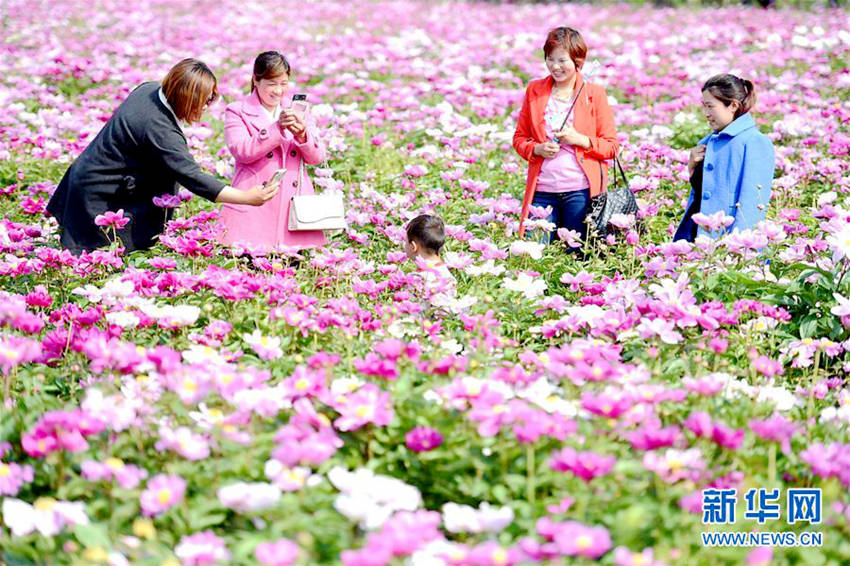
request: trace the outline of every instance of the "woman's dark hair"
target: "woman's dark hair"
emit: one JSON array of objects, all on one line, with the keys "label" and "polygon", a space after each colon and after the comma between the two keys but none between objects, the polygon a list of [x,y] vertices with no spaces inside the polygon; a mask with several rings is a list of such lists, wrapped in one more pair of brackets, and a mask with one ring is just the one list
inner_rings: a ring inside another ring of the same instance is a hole
[{"label": "woman's dark hair", "polygon": [[581,69],[585,61],[587,53],[587,46],[580,32],[573,28],[562,26],[551,29],[548,34],[543,47],[544,57],[549,57],[552,51],[558,48],[562,48],[566,50],[575,65],[577,69]]},{"label": "woman's dark hair", "polygon": [[756,95],[752,81],[742,79],[732,74],[718,74],[708,79],[702,87],[701,92],[708,91],[713,97],[721,101],[724,105],[729,106],[733,101],[738,103],[739,107],[734,116],[736,119],[742,115],[752,110],[756,102]]},{"label": "woman's dark hair", "polygon": [[283,76],[289,76],[291,69],[288,60],[280,53],[276,51],[266,51],[257,56],[254,63],[251,84],[251,90],[255,89],[259,80],[277,78]]},{"label": "woman's dark hair", "polygon": [[206,106],[218,99],[217,81],[215,76],[206,64],[196,59],[188,58],[182,60],[171,68],[162,82],[161,86],[165,97],[178,119],[192,123],[200,120]]},{"label": "woman's dark hair", "polygon": [[431,215],[423,214],[413,219],[408,223],[406,231],[408,241],[415,241],[432,253],[438,254],[445,242],[445,238],[444,223],[439,217]]}]

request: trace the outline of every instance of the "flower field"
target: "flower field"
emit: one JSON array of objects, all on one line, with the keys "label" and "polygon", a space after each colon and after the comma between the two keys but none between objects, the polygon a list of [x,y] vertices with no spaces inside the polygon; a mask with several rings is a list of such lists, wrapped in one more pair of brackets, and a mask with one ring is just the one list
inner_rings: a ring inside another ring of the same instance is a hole
[{"label": "flower field", "polygon": [[[846,11],[758,10],[750,7],[659,9],[629,5],[370,2],[257,2],[199,0],[7,2],[0,9],[0,284],[0,564],[508,565],[515,564],[844,564],[850,555],[850,186],[850,20]],[[331,157],[311,172],[316,186],[345,191],[350,228],[331,237],[328,247],[299,254],[297,266],[283,256],[249,257],[218,247],[217,207],[198,198],[160,199],[176,213],[155,249],[125,254],[115,247],[78,256],[60,250],[55,222],[43,209],[65,170],[136,84],[161,78],[179,58],[198,57],[214,69],[223,98],[186,134],[203,167],[228,179],[234,164],[222,137],[224,106],[245,94],[256,53],[279,48],[293,64],[293,92],[306,92]],[[509,145],[526,83],[546,74],[541,48],[547,30],[556,25],[576,26],[584,35],[615,114],[625,167],[641,208],[614,237],[592,243],[586,256],[565,253],[568,241],[545,246],[516,235],[526,166]],[[776,146],[777,166],[768,220],[755,230],[692,243],[670,242],[688,195],[687,151],[710,130],[698,106],[702,81],[723,71],[753,80],[759,96],[755,119]],[[447,317],[424,312],[403,247],[405,222],[422,212],[439,214],[448,226],[444,258],[457,278],[463,311]],[[822,533],[822,546],[723,548],[703,545],[702,531]],[[735,525],[704,525],[702,489],[738,490]],[[786,491],[819,487],[823,513],[818,523],[789,521]],[[752,488],[779,489],[782,517],[760,521],[745,517],[745,494]]]}]

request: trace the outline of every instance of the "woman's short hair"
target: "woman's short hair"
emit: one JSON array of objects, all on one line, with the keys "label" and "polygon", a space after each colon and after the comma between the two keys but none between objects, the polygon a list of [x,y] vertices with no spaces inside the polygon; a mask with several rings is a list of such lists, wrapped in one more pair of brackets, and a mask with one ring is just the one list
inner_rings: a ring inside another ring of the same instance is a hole
[{"label": "woman's short hair", "polygon": [[178,119],[190,123],[200,121],[202,115],[206,106],[218,99],[217,81],[215,76],[206,64],[199,60],[191,58],[186,58],[173,66],[162,81],[162,87],[165,97]]},{"label": "woman's short hair", "polygon": [[409,222],[407,226],[406,231],[408,241],[415,241],[426,249],[432,253],[438,253],[445,242],[445,229],[443,221],[437,216],[423,214],[416,217]]},{"label": "woman's short hair", "polygon": [[702,87],[701,92],[708,91],[713,97],[721,101],[724,105],[729,106],[733,101],[738,102],[739,107],[733,117],[737,118],[753,109],[757,99],[753,83],[751,81],[743,79],[731,74],[718,74],[708,79]]},{"label": "woman's short hair", "polygon": [[568,52],[577,69],[581,69],[585,61],[587,53],[587,46],[580,32],[573,28],[561,26],[550,30],[543,45],[544,57],[548,57],[556,48],[563,48]]},{"label": "woman's short hair", "polygon": [[275,79],[284,76],[290,76],[291,66],[285,56],[276,51],[266,51],[258,55],[254,61],[253,72],[251,82],[251,90],[253,91],[259,81],[265,79]]}]

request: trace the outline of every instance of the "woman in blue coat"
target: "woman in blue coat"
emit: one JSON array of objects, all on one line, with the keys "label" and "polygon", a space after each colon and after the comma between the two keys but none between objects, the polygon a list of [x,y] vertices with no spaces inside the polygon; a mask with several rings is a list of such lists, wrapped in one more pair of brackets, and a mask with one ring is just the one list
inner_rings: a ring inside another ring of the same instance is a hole
[{"label": "woman in blue coat", "polygon": [[[712,76],[702,87],[703,109],[713,132],[701,140],[691,152],[688,166],[692,189],[685,214],[673,239],[694,241],[699,234],[718,237],[736,230],[742,231],[753,227],[765,217],[770,198],[775,162],[775,156],[771,141],[759,131],[750,112],[757,100],[752,82],[730,74]],[[693,223],[692,216],[697,213],[710,215],[720,210],[735,220],[726,230],[709,232]]]}]

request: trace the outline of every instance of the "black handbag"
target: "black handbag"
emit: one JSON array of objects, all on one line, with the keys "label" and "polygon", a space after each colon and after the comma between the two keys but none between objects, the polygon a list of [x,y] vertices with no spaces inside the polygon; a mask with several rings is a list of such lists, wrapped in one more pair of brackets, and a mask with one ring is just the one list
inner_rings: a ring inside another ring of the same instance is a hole
[{"label": "black handbag", "polygon": [[[616,214],[637,214],[638,206],[634,195],[629,187],[628,181],[618,158],[614,157],[613,187],[607,191],[598,195],[591,200],[591,205],[587,220],[589,227],[589,231],[593,232],[595,237],[604,237],[613,232],[617,229],[610,224],[611,217]],[[620,174],[621,182],[617,177],[617,170]]]}]

